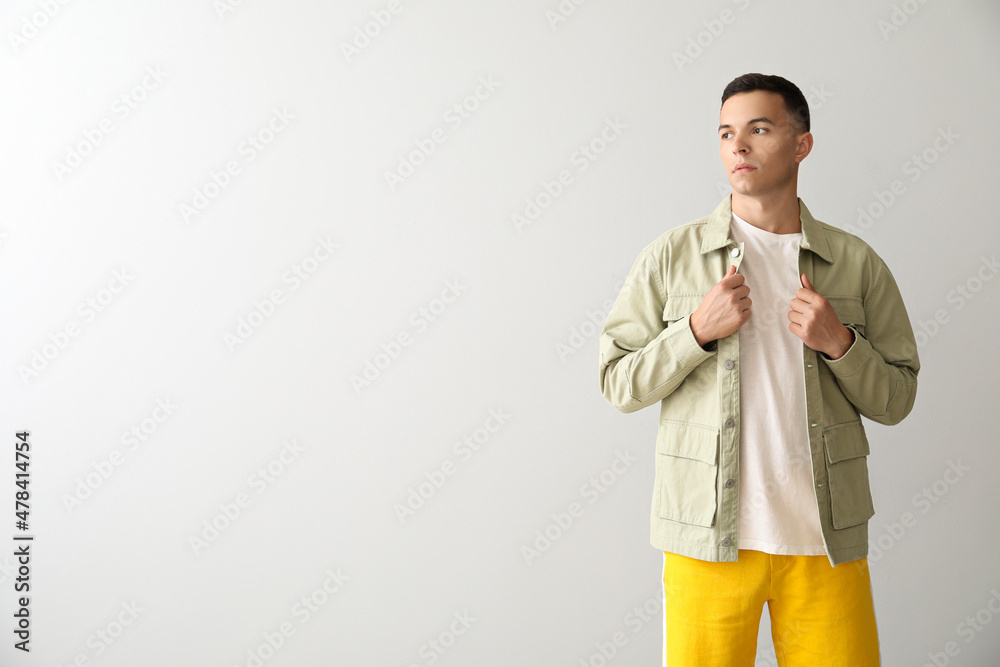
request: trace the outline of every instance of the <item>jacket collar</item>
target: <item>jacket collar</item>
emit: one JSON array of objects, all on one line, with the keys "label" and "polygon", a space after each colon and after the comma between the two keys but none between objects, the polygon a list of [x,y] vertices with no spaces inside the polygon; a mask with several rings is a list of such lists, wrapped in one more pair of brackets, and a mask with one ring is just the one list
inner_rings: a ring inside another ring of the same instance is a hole
[{"label": "jacket collar", "polygon": [[[735,243],[729,238],[730,226],[732,221],[731,194],[726,196],[709,217],[701,248],[702,254]],[[834,261],[825,229],[811,214],[801,198],[797,198],[800,210],[800,219],[802,234],[801,247],[811,250],[829,263]]]}]

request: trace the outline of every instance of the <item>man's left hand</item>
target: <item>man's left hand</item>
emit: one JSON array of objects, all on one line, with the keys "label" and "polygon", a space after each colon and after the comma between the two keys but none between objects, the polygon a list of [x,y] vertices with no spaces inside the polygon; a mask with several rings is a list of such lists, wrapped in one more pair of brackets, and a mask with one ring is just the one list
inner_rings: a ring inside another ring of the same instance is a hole
[{"label": "man's left hand", "polygon": [[823,353],[832,359],[837,359],[844,355],[854,342],[854,333],[841,322],[828,300],[815,291],[805,274],[801,274],[800,279],[803,287],[797,290],[795,298],[791,300],[788,318],[790,320],[789,329],[795,334],[810,348]]}]

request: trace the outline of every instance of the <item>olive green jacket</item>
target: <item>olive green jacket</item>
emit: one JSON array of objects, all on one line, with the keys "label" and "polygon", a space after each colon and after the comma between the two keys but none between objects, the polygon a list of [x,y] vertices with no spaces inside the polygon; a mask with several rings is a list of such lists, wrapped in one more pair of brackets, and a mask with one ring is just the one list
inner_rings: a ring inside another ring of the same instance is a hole
[{"label": "olive green jacket", "polygon": [[[703,348],[696,342],[689,319],[704,297],[734,263],[739,271],[744,246],[730,239],[731,195],[727,195],[712,214],[664,233],[641,250],[608,316],[600,336],[600,384],[603,397],[623,414],[660,402],[660,418],[656,443],[655,481],[651,512],[651,544],[658,549],[708,561],[736,561],[739,507],[740,361],[738,331]],[[836,361],[802,344],[809,440],[814,485],[825,546],[831,565],[862,558],[868,555],[868,521],[874,513],[867,464],[869,445],[860,415],[886,426],[900,422],[911,411],[916,393],[919,362],[914,334],[896,282],[883,260],[860,238],[814,218],[799,197],[802,238],[798,272],[806,274],[816,291],[827,299],[856,338],[848,351]]]}]

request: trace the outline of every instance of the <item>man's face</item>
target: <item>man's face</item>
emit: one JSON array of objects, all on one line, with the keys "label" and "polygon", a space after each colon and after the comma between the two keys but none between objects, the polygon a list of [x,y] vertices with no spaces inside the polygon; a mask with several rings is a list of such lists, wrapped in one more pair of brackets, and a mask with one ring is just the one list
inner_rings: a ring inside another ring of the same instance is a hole
[{"label": "man's face", "polygon": [[[796,176],[798,163],[808,154],[811,143],[801,141],[808,133],[796,134],[780,94],[764,91],[735,94],[727,99],[720,112],[720,155],[734,191],[747,196],[760,196],[784,190]],[[750,168],[741,168],[745,164]]]}]

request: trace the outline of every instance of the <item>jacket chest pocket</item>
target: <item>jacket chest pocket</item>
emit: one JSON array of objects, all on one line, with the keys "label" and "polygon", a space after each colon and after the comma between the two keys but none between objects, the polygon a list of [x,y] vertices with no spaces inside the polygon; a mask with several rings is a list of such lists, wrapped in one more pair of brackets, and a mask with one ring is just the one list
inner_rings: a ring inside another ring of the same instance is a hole
[{"label": "jacket chest pocket", "polygon": [[675,321],[693,313],[700,305],[705,295],[692,292],[687,292],[682,294],[668,295],[662,315],[663,321],[668,325]]},{"label": "jacket chest pocket", "polygon": [[717,507],[717,495],[718,459],[720,435],[719,428],[696,424],[661,420],[657,441],[656,474],[658,489],[658,515],[662,518],[707,527],[714,526]]},{"label": "jacket chest pocket", "polygon": [[696,311],[706,295],[693,292],[684,292],[679,294],[671,294],[667,296],[667,302],[663,308],[663,322],[669,322],[679,319]]},{"label": "jacket chest pocket", "polygon": [[837,315],[839,320],[845,325],[852,324],[863,334],[865,330],[865,313],[862,300],[858,297],[852,296],[826,296]]},{"label": "jacket chest pocket", "polygon": [[859,420],[829,427],[824,430],[823,435],[833,527],[838,529],[860,524],[866,522],[874,513],[873,501],[871,496],[867,460],[870,450],[861,420]]}]

